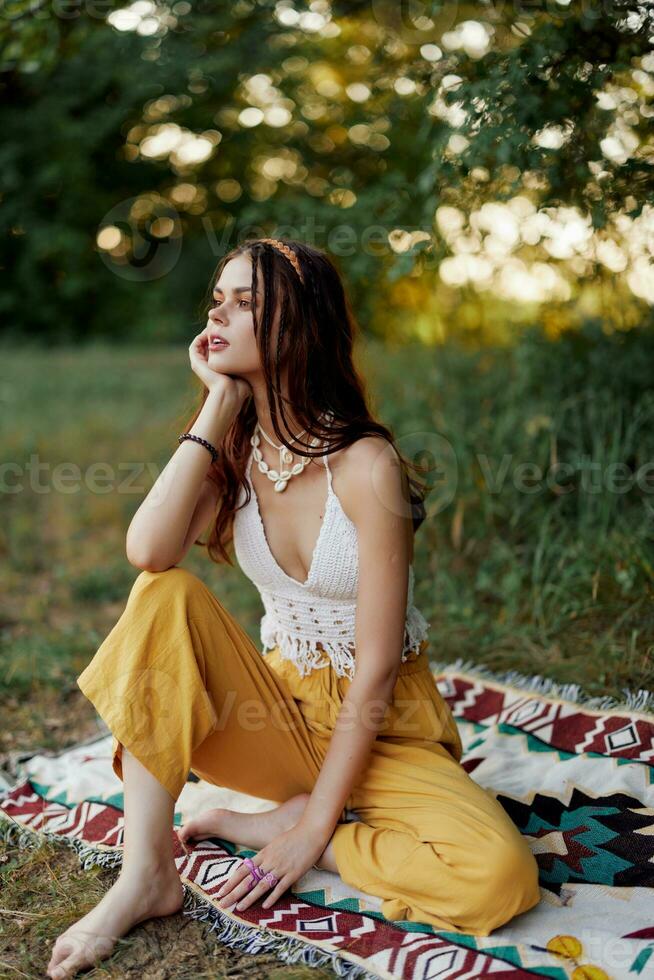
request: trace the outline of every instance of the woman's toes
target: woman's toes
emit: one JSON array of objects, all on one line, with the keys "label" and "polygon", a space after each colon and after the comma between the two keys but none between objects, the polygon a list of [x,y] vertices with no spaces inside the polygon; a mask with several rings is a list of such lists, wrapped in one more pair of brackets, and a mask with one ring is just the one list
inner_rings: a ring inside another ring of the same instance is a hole
[{"label": "woman's toes", "polygon": [[72,945],[67,937],[62,936],[55,942],[47,969],[47,973],[48,977],[58,980],[66,975],[66,971],[63,968],[63,963],[70,957],[72,952],[71,947]]},{"label": "woman's toes", "polygon": [[179,838],[185,843],[191,837],[206,835],[217,834],[219,830],[221,817],[223,816],[224,810],[217,808],[208,811],[182,825],[178,831]]},{"label": "woman's toes", "polygon": [[76,952],[72,952],[59,961],[56,967],[50,969],[48,975],[54,980],[65,980],[75,975],[82,967],[80,963],[79,958]]},{"label": "woman's toes", "polygon": [[83,938],[79,935],[73,934],[69,936],[62,936],[55,946],[48,970],[48,976],[55,980],[62,980],[73,976],[79,971],[105,957],[111,952],[115,944],[115,940],[110,937],[90,934]]},{"label": "woman's toes", "polygon": [[194,825],[196,821],[192,820],[187,823],[180,826],[177,832],[180,839],[184,842],[186,842],[188,838],[194,836],[195,830]]}]

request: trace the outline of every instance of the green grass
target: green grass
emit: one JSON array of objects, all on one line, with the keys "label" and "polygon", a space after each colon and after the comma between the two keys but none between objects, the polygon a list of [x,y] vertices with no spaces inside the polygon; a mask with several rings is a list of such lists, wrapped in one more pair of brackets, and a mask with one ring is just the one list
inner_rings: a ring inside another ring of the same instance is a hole
[{"label": "green grass", "polygon": [[[547,345],[536,330],[512,350],[386,348],[370,343],[362,349],[362,367],[371,384],[375,411],[393,428],[401,449],[420,463],[435,489],[427,501],[428,516],[415,538],[416,603],[431,622],[431,652],[435,661],[469,658],[499,671],[510,669],[580,684],[589,694],[621,696],[622,687],[651,687],[654,680],[654,474],[648,484],[617,493],[588,479],[614,465],[630,476],[654,457],[654,390],[649,387],[654,345],[652,330],[616,338],[591,325],[580,335]],[[18,492],[3,492],[0,537],[0,691],[6,714],[0,745],[5,764],[17,750],[65,747],[96,732],[96,714],[74,682],[119,616],[137,571],[125,560],[125,531],[145,492],[177,446],[177,436],[195,404],[195,390],[185,348],[117,348],[95,345],[83,349],[30,347],[3,351],[0,378],[2,459],[15,465],[4,473],[6,486],[22,485]],[[76,871],[74,856],[47,849],[31,854],[7,851],[5,908],[44,914],[42,919],[8,917],[0,959],[15,975],[38,976],[44,965],[43,944],[95,902],[106,889],[109,873]],[[155,944],[168,955],[193,948],[193,958],[166,975],[218,976],[242,959],[201,938],[201,925],[172,922],[137,930],[99,972],[118,976],[124,965],[145,969]],[[259,595],[237,567],[213,565],[197,547],[183,561],[219,595],[258,645]],[[570,492],[517,474],[525,463],[548,469],[563,462],[571,468]],[[276,967],[250,956],[255,969],[274,975]],[[45,464],[40,480],[29,462]],[[286,977],[304,972],[284,967]],[[104,466],[110,479],[96,479]],[[37,884],[46,899],[35,898]]]},{"label": "green grass", "polygon": [[[652,602],[654,578],[654,471],[645,490],[611,492],[610,464],[632,474],[654,458],[654,390],[648,388],[649,378],[635,369],[641,361],[652,363],[652,332],[614,341],[590,325],[583,336],[546,346],[537,331],[514,350],[466,352],[451,347],[418,358],[414,350],[397,351],[392,360],[381,358],[375,372],[383,417],[393,419],[397,433],[436,432],[444,439],[457,466],[454,477],[447,453],[435,454],[431,464],[436,475],[442,463],[449,505],[435,509],[416,536],[417,599],[432,623],[432,653],[441,661],[463,656],[500,670],[513,669],[580,684],[588,693],[621,696],[622,687],[650,687],[653,679],[654,609]],[[518,479],[525,463],[542,468],[542,480]],[[560,492],[556,485],[556,465],[566,464],[572,476],[566,480],[559,469],[559,483],[570,492]],[[411,378],[414,399],[409,395],[405,378]],[[587,478],[601,475],[604,486]]]},{"label": "green grass", "polygon": [[[629,474],[654,457],[654,390],[638,364],[652,361],[651,330],[627,351],[591,330],[571,348],[543,342],[537,333],[514,350],[471,352],[452,347],[427,350],[411,347],[390,350],[373,343],[362,349],[362,367],[370,380],[376,412],[394,428],[401,449],[420,461],[435,489],[427,501],[428,515],[416,538],[416,601],[432,623],[432,654],[438,661],[463,656],[503,669],[511,668],[579,683],[592,693],[620,694],[621,687],[650,684],[654,635],[653,586],[654,472],[647,489],[616,493],[592,484],[593,473],[606,476],[608,466],[626,467]],[[6,349],[1,372],[3,460],[16,465],[5,477],[7,486],[21,485],[20,491],[3,493],[0,637],[0,686],[26,697],[45,685],[69,685],[116,619],[137,572],[126,560],[123,539],[132,514],[176,447],[178,431],[194,405],[195,391],[185,348],[115,348],[96,345],[81,349]],[[219,590],[256,643],[260,610],[258,594],[238,568],[215,565],[196,547],[183,562]],[[570,493],[544,483],[532,492],[528,473],[519,474],[525,464],[551,472],[554,463],[574,469]]]}]

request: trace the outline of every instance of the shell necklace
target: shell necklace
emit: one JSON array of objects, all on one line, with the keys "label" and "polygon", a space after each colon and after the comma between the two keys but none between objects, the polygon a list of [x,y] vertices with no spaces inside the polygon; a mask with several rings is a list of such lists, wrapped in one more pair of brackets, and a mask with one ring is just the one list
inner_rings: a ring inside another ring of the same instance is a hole
[{"label": "shell necklace", "polygon": [[[284,444],[276,445],[257,421],[253,434],[249,440],[253,448],[253,457],[260,471],[266,475],[274,484],[274,491],[283,493],[292,476],[299,475],[310,462],[311,457],[304,457],[302,461],[294,464],[290,469],[284,468],[284,464],[292,464],[293,454]],[[271,469],[263,458],[260,448],[260,440],[259,431],[263,435],[267,442],[279,452],[279,470]],[[311,441],[310,445],[315,448],[321,440],[315,436]],[[294,436],[291,441],[297,441],[298,437],[305,433],[306,429]]]}]

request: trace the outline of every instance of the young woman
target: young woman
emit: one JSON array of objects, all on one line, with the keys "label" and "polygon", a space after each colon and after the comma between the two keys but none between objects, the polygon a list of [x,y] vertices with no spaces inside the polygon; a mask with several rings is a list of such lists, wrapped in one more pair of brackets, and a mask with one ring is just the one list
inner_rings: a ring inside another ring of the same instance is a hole
[{"label": "young woman", "polygon": [[[460,763],[462,747],[456,723],[433,678],[428,657],[427,622],[413,603],[413,535],[424,517],[423,494],[387,428],[371,416],[362,380],[353,365],[354,321],[337,271],[325,253],[295,240],[249,240],[222,259],[212,280],[213,292],[206,327],[189,346],[191,367],[203,382],[202,400],[168,463],[130,523],[126,548],[129,561],[140,570],[120,618],[76,682],[113,732],[113,768],[124,784],[124,855],[120,876],[96,907],[55,942],[47,976],[67,977],[109,954],[118,938],[144,919],[178,912],[184,892],[174,861],[173,809],[190,771],[210,782],[280,803],[263,814],[211,809],[181,829],[182,842],[213,834],[259,850],[253,862],[243,862],[222,887],[222,906],[241,910],[258,901],[268,909],[313,865],[338,873],[344,881],[381,899],[385,917],[429,923],[441,929],[485,935],[539,902],[538,868],[526,841],[496,799],[471,779]],[[262,597],[261,652],[219,598],[179,563],[205,530],[210,557],[229,562],[228,544]]]}]

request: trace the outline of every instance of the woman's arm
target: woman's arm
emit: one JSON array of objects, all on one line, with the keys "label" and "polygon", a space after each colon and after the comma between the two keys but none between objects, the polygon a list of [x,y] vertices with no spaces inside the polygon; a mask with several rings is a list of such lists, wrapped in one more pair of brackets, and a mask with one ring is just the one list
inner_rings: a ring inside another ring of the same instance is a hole
[{"label": "woman's arm", "polygon": [[346,451],[348,464],[343,467],[341,499],[348,503],[348,514],[357,527],[359,547],[359,582],[356,613],[356,670],[341,707],[320,773],[300,821],[309,833],[323,837],[327,843],[357,780],[367,763],[371,749],[392,698],[403,646],[409,569],[412,550],[412,529],[399,462],[393,448],[380,436],[362,438]]},{"label": "woman's arm", "polygon": [[[128,529],[126,540],[127,559],[136,567],[153,571],[164,570],[180,561],[211,519],[218,502],[217,489],[207,476],[211,463],[211,456],[205,447],[190,440],[184,440],[176,450],[133,517]],[[235,413],[240,409],[240,403],[219,387],[209,391],[199,416],[189,431],[205,439],[219,449]]]}]

